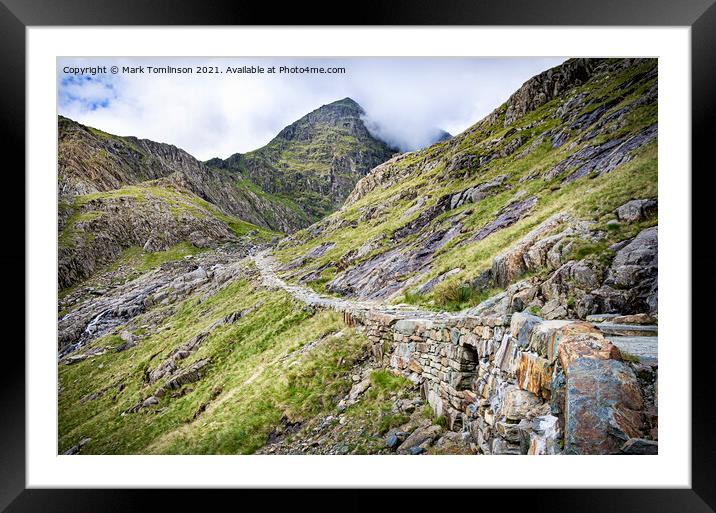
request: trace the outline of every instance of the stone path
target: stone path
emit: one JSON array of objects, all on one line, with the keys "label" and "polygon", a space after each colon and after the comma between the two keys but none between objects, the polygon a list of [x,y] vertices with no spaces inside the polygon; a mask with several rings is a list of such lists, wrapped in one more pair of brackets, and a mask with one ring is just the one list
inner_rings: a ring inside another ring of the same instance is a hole
[{"label": "stone path", "polygon": [[658,361],[658,337],[654,336],[609,336],[606,338],[621,350],[635,356],[639,357],[641,361]]},{"label": "stone path", "polygon": [[359,301],[343,298],[337,298],[322,295],[306,287],[288,284],[275,273],[275,262],[268,249],[251,256],[251,258],[259,270],[264,284],[269,287],[283,290],[298,300],[310,306],[351,313],[372,311],[408,319],[426,319],[435,320],[464,317],[466,314],[428,311],[405,305],[390,305],[377,301],[365,300]]},{"label": "stone path", "polygon": [[622,351],[639,358],[641,362],[652,364],[658,362],[658,325],[619,324],[621,323],[601,322],[594,325],[603,333],[605,337]]},{"label": "stone path", "polygon": [[[389,305],[376,301],[365,300],[361,301],[324,296],[306,287],[289,284],[275,274],[275,262],[270,253],[270,249],[251,256],[261,274],[264,284],[272,288],[282,289],[299,301],[312,306],[354,314],[358,312],[373,312],[407,320],[455,320],[470,317],[470,313],[464,312],[451,313],[426,311],[405,305]],[[644,361],[654,362],[658,361],[658,327],[653,325],[620,324],[608,322],[610,316],[593,316],[600,317],[594,325],[615,345],[620,349],[640,358]]]},{"label": "stone path", "polygon": [[658,334],[658,327],[654,325],[621,324],[617,324],[608,322],[603,322],[594,325],[606,336],[623,337],[656,337]]}]

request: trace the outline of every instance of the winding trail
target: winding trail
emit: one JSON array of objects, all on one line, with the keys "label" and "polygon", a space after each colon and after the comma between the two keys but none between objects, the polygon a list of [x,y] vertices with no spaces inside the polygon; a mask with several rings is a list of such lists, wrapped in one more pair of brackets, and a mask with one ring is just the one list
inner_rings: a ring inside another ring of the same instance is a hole
[{"label": "winding trail", "polygon": [[266,286],[276,289],[282,289],[296,299],[310,306],[351,313],[370,311],[410,319],[427,319],[434,320],[465,317],[466,313],[453,313],[428,311],[405,305],[390,305],[376,301],[365,300],[361,301],[324,296],[306,287],[289,284],[276,275],[275,268],[275,262],[268,249],[250,256],[259,270],[263,281]]}]

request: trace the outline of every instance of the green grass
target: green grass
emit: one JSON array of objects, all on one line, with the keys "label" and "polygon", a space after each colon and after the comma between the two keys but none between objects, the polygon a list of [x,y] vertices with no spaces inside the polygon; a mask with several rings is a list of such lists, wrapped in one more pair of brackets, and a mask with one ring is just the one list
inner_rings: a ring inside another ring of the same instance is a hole
[{"label": "green grass", "polygon": [[640,363],[640,357],[622,350],[619,350],[620,356],[623,361],[631,363]]},{"label": "green grass", "polygon": [[[448,280],[436,286],[432,294],[433,300],[430,306],[436,307],[442,310],[453,311],[457,311],[477,305],[489,298],[503,291],[502,289],[492,287],[482,290],[475,289],[470,283]],[[415,304],[423,304],[427,303],[424,298],[423,301],[419,301]]]},{"label": "green grass", "polygon": [[326,284],[334,278],[336,274],[336,269],[332,267],[332,268],[325,269],[322,271],[319,279],[313,281],[307,282],[307,285],[316,292],[326,294]]},{"label": "green grass", "polygon": [[116,261],[108,266],[107,270],[115,269],[122,265],[130,267],[137,273],[142,273],[158,267],[167,262],[180,260],[190,255],[193,256],[206,251],[206,248],[198,248],[186,242],[181,242],[164,251],[154,252],[145,252],[142,248],[135,246],[126,249]]},{"label": "green grass", "polygon": [[444,416],[440,415],[435,418],[434,417],[433,424],[441,427],[445,429],[447,428],[447,420]]},{"label": "green grass", "polygon": [[[334,408],[338,398],[346,394],[351,385],[349,372],[357,358],[364,357],[368,340],[343,324],[342,317],[336,312],[309,312],[282,293],[254,289],[246,280],[232,284],[199,304],[193,299],[186,300],[164,325],[167,329],[142,339],[137,347],[121,353],[111,353],[70,366],[60,365],[59,425],[60,450],[64,451],[86,435],[92,439],[82,453],[115,454],[150,453],[200,453],[243,454],[253,452],[264,443],[269,432],[285,417],[295,422]],[[185,395],[176,398],[164,395],[160,405],[122,416],[123,412],[153,391],[160,383],[144,388],[142,379],[146,369],[155,367],[168,352],[221,317],[253,305],[261,305],[236,323],[217,328],[191,356],[182,362],[183,366],[204,357],[211,358],[212,363],[202,380],[184,387]],[[291,351],[317,339],[322,339],[312,350],[300,355],[291,355]],[[106,388],[107,392],[95,401],[81,402],[81,398],[92,392]],[[110,337],[95,341],[94,345],[112,345],[117,341]],[[195,413],[206,402],[209,406],[194,420]],[[114,386],[119,384],[125,385],[119,393]]]},{"label": "green grass", "polygon": [[392,405],[391,397],[404,397],[414,385],[404,377],[393,374],[386,370],[373,370],[370,375],[371,386],[363,395],[360,400],[346,410],[346,416],[354,421],[358,421],[364,425],[364,432],[368,435],[382,435],[391,429],[401,425],[408,421],[409,417],[402,413],[395,413],[391,411]]},{"label": "green grass", "polygon": [[537,316],[541,316],[542,314],[541,308],[537,306],[532,306],[528,308],[529,313],[530,313]]}]

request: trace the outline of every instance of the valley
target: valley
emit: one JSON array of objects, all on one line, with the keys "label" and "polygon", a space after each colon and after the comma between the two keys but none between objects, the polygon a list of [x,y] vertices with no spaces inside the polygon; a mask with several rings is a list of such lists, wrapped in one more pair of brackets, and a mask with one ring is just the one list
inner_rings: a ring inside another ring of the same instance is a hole
[{"label": "valley", "polygon": [[364,123],[365,110],[350,97],[322,106],[283,129],[262,149],[201,162],[173,145],[109,134],[60,116],[58,164],[58,355],[59,453],[80,454],[654,454],[658,449],[658,279],[657,62],[652,59],[571,59],[530,79],[490,114],[456,136],[440,133],[430,146],[403,154],[374,136]]}]

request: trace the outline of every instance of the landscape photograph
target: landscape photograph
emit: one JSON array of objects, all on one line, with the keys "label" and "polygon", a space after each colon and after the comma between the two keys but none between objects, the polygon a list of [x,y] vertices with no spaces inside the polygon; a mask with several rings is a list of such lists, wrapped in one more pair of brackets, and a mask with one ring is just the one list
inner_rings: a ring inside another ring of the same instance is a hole
[{"label": "landscape photograph", "polygon": [[57,59],[57,451],[58,455],[197,454],[236,455],[658,455],[658,59],[647,58],[367,57],[286,58],[70,57]]}]

